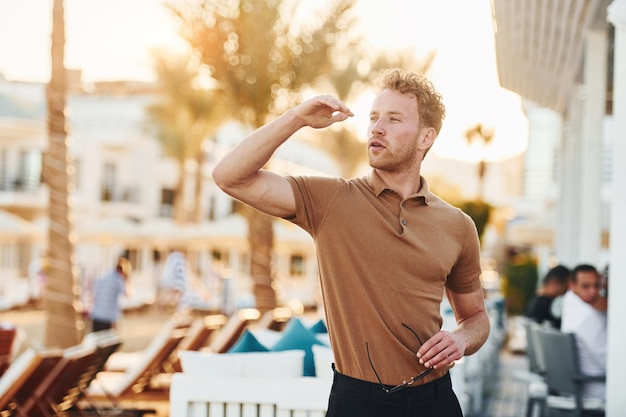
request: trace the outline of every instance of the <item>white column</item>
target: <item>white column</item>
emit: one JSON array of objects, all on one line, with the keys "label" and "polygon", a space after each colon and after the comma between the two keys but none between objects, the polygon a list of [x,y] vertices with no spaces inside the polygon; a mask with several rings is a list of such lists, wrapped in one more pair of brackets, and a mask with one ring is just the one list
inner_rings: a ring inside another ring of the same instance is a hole
[{"label": "white column", "polygon": [[603,130],[606,96],[607,52],[608,45],[607,38],[607,32],[604,28],[600,30],[592,30],[587,32],[585,38],[584,71],[584,78],[580,151],[580,164],[576,169],[580,169],[580,186],[577,191],[577,197],[580,208],[580,216],[577,223],[579,232],[576,242],[577,248],[577,263],[587,263],[601,267],[598,263],[601,259],[602,213],[601,182],[602,164]]},{"label": "white column", "polygon": [[580,91],[577,91],[570,100],[567,117],[564,121],[563,127],[560,159],[561,163],[559,174],[559,195],[557,205],[557,243],[556,248],[558,261],[572,268],[578,261],[578,248],[576,243],[580,238],[579,230],[580,220],[580,206],[579,201],[581,177],[580,163],[582,105]]},{"label": "white column", "polygon": [[623,392],[626,385],[626,354],[626,336],[623,319],[626,315],[626,304],[623,300],[626,296],[626,230],[626,175],[626,80],[624,76],[626,72],[626,0],[614,0],[608,9],[608,20],[615,26],[613,104],[613,155],[612,198],[610,232],[610,261],[608,329],[607,401],[606,417],[622,417],[626,408],[626,397]]}]

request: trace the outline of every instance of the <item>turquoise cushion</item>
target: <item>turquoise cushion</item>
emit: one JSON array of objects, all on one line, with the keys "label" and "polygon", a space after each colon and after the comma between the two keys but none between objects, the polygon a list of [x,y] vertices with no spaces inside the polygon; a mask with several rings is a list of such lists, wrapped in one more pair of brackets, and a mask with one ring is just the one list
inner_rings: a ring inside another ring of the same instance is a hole
[{"label": "turquoise cushion", "polygon": [[304,376],[315,376],[315,367],[314,358],[312,350],[312,345],[320,345],[324,346],[324,344],[318,340],[313,332],[304,326],[300,319],[295,318],[290,320],[287,326],[283,331],[283,335],[272,348],[271,351],[279,351],[300,349],[305,351],[304,362]]},{"label": "turquoise cushion", "polygon": [[318,321],[309,328],[313,333],[318,333],[316,334],[324,333],[328,333],[328,330],[326,325],[323,319],[321,319]]},{"label": "turquoise cushion", "polygon": [[228,351],[228,353],[258,352],[267,352],[270,350],[259,342],[257,338],[247,329],[232,347]]}]

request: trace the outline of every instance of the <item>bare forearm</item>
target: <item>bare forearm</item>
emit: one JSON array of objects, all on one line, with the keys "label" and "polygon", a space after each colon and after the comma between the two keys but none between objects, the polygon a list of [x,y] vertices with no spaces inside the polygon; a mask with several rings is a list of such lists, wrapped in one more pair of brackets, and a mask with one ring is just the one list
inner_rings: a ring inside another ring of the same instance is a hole
[{"label": "bare forearm", "polygon": [[464,355],[470,355],[476,352],[486,341],[490,331],[490,324],[489,319],[485,311],[481,311],[467,318],[459,323],[457,328],[451,332],[465,342]]},{"label": "bare forearm", "polygon": [[[456,329],[450,332],[442,330],[437,333],[424,343],[417,353],[421,363],[428,367],[432,367],[436,369],[446,367],[455,361],[459,360],[464,356],[473,354],[482,346],[488,337],[490,324],[489,320],[484,308],[478,307],[474,313],[464,314],[465,311],[462,312],[461,319],[458,319],[458,325]],[[473,297],[469,295],[465,297]]]},{"label": "bare forearm", "polygon": [[290,110],[277,119],[255,131],[247,137],[228,153],[216,166],[213,171],[213,177],[217,185],[226,191],[231,188],[235,188],[252,180],[269,160],[277,149],[281,145],[292,135],[303,126],[301,121],[296,117],[294,111]]},{"label": "bare forearm", "polygon": [[263,169],[276,150],[280,146],[302,127],[323,128],[352,116],[352,112],[340,101],[329,96],[318,96],[302,103],[294,109],[290,110],[272,122],[257,130],[247,137],[222,159],[213,170],[213,177],[217,185],[229,195],[267,214],[279,217],[290,217],[294,215],[296,207],[295,198],[288,180],[282,176]]},{"label": "bare forearm", "polygon": [[[304,102],[295,108],[288,111],[277,119],[252,133],[238,145],[217,164],[213,171],[213,176],[216,184],[226,192],[234,192],[249,189],[258,178],[261,170],[269,160],[278,147],[284,143],[287,139],[302,127],[307,126],[318,129],[327,127],[337,122],[341,122],[354,115],[349,108],[339,100],[330,96],[318,96]],[[265,181],[266,185],[271,185],[271,181]],[[264,191],[262,186],[260,192]]]}]

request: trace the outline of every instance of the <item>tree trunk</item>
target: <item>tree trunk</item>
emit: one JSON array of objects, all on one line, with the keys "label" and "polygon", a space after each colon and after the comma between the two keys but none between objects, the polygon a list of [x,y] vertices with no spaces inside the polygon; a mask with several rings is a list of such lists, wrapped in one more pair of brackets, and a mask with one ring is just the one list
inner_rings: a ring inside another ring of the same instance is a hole
[{"label": "tree trunk", "polygon": [[185,169],[185,163],[181,161],[179,168],[179,178],[174,192],[173,211],[173,218],[177,224],[183,224],[187,222],[187,217],[185,203],[186,174]]},{"label": "tree trunk", "polygon": [[75,345],[79,342],[84,325],[75,308],[79,291],[74,291],[77,287],[76,272],[74,265],[74,247],[72,239],[72,226],[70,212],[69,195],[71,191],[71,162],[68,155],[65,112],[67,88],[64,60],[65,32],[64,27],[64,9],[63,0],[54,0],[51,54],[52,61],[51,76],[46,92],[48,115],[49,148],[44,159],[44,178],[49,190],[49,204],[48,257],[49,263],[47,283],[44,296],[44,308],[47,314],[47,322],[44,342],[46,346],[64,348]]},{"label": "tree trunk", "polygon": [[203,186],[203,173],[204,159],[205,155],[203,151],[199,151],[197,155],[196,160],[195,186],[194,193],[194,205],[193,209],[192,222],[198,224],[202,221],[202,208]]},{"label": "tree trunk", "polygon": [[277,304],[275,291],[273,285],[272,269],[273,233],[273,218],[249,207],[248,208],[248,222],[249,230],[248,235],[250,247],[250,274],[252,278],[254,287],[254,293],[256,301],[256,308],[263,312],[273,309]]}]

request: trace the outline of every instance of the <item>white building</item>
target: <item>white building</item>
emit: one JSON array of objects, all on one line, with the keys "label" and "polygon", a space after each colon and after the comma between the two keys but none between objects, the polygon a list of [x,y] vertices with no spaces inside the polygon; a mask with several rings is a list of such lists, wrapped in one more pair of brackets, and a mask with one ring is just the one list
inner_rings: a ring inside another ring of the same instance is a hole
[{"label": "white building", "polygon": [[611,417],[623,416],[626,405],[623,388],[626,383],[624,350],[626,335],[620,322],[626,311],[622,298],[626,293],[626,221],[623,214],[626,210],[626,142],[624,138],[626,127],[626,0],[566,0],[555,2],[537,0],[493,0],[492,5],[498,71],[501,85],[515,92],[551,113],[549,126],[539,127],[546,119],[533,109],[529,113],[531,146],[542,146],[540,142],[546,139],[555,144],[558,152],[557,192],[555,208],[553,250],[558,260],[569,265],[591,263],[601,268],[610,262],[608,321],[609,325],[606,416]]},{"label": "white building", "polygon": [[[160,146],[145,127],[145,107],[154,100],[150,86],[134,83],[106,83],[96,86],[98,92],[87,93],[75,92],[68,96],[70,149],[75,162],[74,225],[77,236],[76,253],[86,282],[113,267],[117,257],[126,250],[134,268],[132,279],[137,296],[153,298],[159,265],[154,259],[159,253],[162,261],[170,248],[185,248],[196,290],[196,303],[212,309],[222,301],[222,279],[235,280],[234,293],[245,293],[248,285],[248,247],[245,219],[232,215],[232,200],[216,188],[210,176],[213,161],[246,133],[232,124],[223,129],[203,168],[203,223],[196,225],[177,225],[171,220],[173,192],[179,174],[175,161],[162,154]],[[28,280],[28,265],[45,250],[47,227],[47,189],[40,182],[42,155],[47,146],[45,103],[45,84],[7,82],[0,79],[0,209],[3,213],[0,244],[0,296],[9,297],[15,288]],[[305,304],[316,304],[317,272],[312,241],[305,232],[285,222],[275,222],[277,241],[275,245],[277,289],[283,303],[295,298]],[[318,168],[331,173],[333,168],[329,159],[317,149],[302,149],[305,145],[293,142],[276,162],[284,171],[319,173]],[[196,166],[186,166],[190,190],[193,186]],[[15,228],[27,229],[17,235]]]}]

